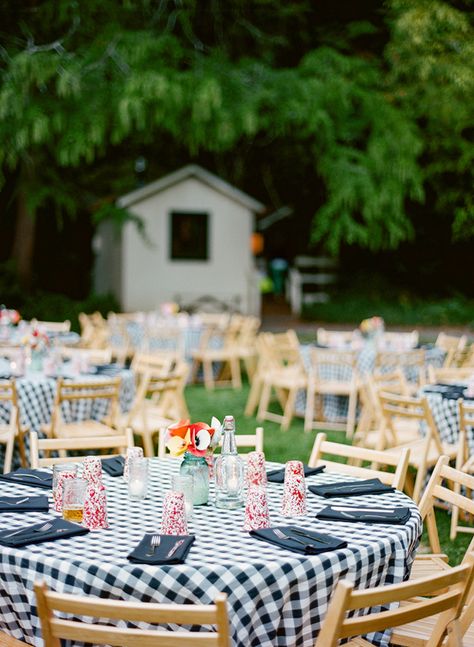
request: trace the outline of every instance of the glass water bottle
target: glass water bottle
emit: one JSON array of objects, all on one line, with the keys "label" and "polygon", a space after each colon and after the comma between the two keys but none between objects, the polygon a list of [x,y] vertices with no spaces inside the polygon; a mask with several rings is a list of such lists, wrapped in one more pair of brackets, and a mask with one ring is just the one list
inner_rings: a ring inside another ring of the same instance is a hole
[{"label": "glass water bottle", "polygon": [[216,508],[234,509],[243,506],[244,502],[243,494],[244,478],[244,461],[238,454],[235,439],[235,422],[233,416],[226,416],[223,425],[223,441],[221,454],[217,456],[215,466],[216,492]]}]

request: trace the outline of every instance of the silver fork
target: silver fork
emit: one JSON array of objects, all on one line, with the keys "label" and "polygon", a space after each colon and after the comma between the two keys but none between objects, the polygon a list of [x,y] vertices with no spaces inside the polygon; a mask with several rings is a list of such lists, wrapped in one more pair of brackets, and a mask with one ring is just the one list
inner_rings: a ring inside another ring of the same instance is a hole
[{"label": "silver fork", "polygon": [[[53,522],[48,522],[39,528],[35,528],[29,532],[44,532],[48,530],[53,526]],[[8,538],[23,532],[23,533],[28,534],[29,530],[24,528],[21,529],[14,532],[4,536],[4,538]]]},{"label": "silver fork", "polygon": [[304,546],[308,546],[308,542],[306,542],[295,537],[287,535],[279,529],[277,528],[271,530],[278,538],[285,540],[290,540],[299,543]]},{"label": "silver fork", "polygon": [[158,535],[154,535],[151,537],[149,549],[146,554],[146,556],[153,556],[157,547],[159,546],[161,541],[161,537]]}]

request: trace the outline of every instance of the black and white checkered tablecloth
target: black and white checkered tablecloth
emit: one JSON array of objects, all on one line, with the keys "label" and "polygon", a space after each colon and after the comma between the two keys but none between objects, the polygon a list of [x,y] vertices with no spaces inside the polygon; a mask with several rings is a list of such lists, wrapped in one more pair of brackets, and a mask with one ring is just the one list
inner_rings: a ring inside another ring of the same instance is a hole
[{"label": "black and white checkered tablecloth", "polygon": [[[57,591],[119,599],[176,603],[211,603],[217,592],[224,591],[228,596],[233,647],[272,647],[293,645],[312,647],[333,590],[340,578],[350,578],[361,588],[399,582],[408,576],[421,531],[421,519],[415,504],[402,493],[351,498],[350,502],[410,506],[413,511],[409,522],[402,526],[343,524],[315,520],[315,515],[328,501],[308,493],[308,515],[296,518],[283,517],[279,512],[283,485],[269,484],[268,489],[271,521],[274,526],[294,523],[348,540],[348,548],[315,556],[303,556],[257,540],[243,530],[244,509],[229,511],[216,509],[212,504],[195,508],[189,531],[197,537],[184,565],[155,566],[131,564],[125,558],[146,532],[159,531],[163,496],[169,487],[171,474],[178,471],[180,461],[175,459],[153,459],[151,467],[151,490],[144,502],[129,502],[122,478],[103,477],[108,493],[109,529],[92,532],[85,536],[30,546],[25,549],[0,548],[0,629],[37,646],[42,645],[32,583],[44,579],[48,586]],[[16,527],[45,519],[45,514],[31,513],[26,515],[1,514],[2,527]],[[4,483],[0,484],[0,494],[38,493],[31,488]],[[306,479],[313,484],[348,479],[334,474],[322,474]],[[377,636],[376,644],[386,644],[387,636]]]},{"label": "black and white checkered tablecloth", "polygon": [[[327,421],[335,421],[347,418],[348,404],[348,396],[325,395],[323,398],[324,414]],[[377,350],[374,344],[366,343],[358,355],[357,367],[360,377],[373,372]],[[333,364],[321,367],[321,378],[329,380],[346,380],[350,379],[347,366],[337,366]],[[425,364],[441,368],[445,355],[444,351],[436,347],[425,348]],[[299,391],[297,398],[295,408],[297,415],[304,416],[306,400],[306,395],[305,391]],[[308,372],[311,368],[310,349],[312,345],[301,345],[300,349],[305,366]],[[409,381],[418,378],[413,373],[414,367],[407,367],[406,376]],[[338,353],[347,353],[346,350],[332,349],[336,357]]]},{"label": "black and white checkered tablecloth", "polygon": [[[428,392],[423,389],[420,392],[426,397],[436,425],[442,441],[452,444],[457,444],[459,437],[459,416],[457,398],[450,398],[437,393]],[[470,456],[474,455],[474,426],[470,426],[467,431],[467,439]]]}]

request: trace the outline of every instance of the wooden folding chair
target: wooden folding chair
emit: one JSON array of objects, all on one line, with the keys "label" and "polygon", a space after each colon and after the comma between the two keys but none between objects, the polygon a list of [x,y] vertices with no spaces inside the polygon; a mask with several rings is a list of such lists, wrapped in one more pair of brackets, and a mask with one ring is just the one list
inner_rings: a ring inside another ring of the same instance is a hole
[{"label": "wooden folding chair", "polygon": [[[409,450],[405,449],[400,453],[400,457],[390,455],[385,452],[339,443],[327,441],[325,433],[319,433],[316,437],[308,463],[309,467],[316,467],[325,464],[327,473],[332,471],[363,478],[379,478],[382,482],[399,490],[403,490],[409,462]],[[347,459],[347,463],[333,461],[329,459],[328,455]],[[387,471],[381,467],[394,467],[394,472]],[[360,465],[364,462],[370,463],[367,467]]]},{"label": "wooden folding chair", "polygon": [[[414,561],[411,574],[411,579],[415,579],[423,576],[435,574],[441,571],[451,569],[447,561],[447,557],[441,553],[441,548],[435,514],[435,508],[441,502],[448,504],[467,513],[474,514],[474,500],[470,497],[461,494],[460,488],[464,487],[470,491],[474,490],[474,476],[462,472],[449,466],[449,456],[440,456],[434,468],[419,505],[420,513],[427,529],[428,539],[432,553],[418,555]],[[474,550],[474,537],[465,555],[465,559],[470,550]]]},{"label": "wooden folding chair", "polygon": [[321,346],[331,348],[349,348],[356,337],[355,330],[348,331],[334,330],[328,330],[318,326],[316,333],[316,337],[317,343]]},{"label": "wooden folding chair", "polygon": [[[409,463],[417,472],[414,484],[407,479],[413,499],[418,502],[420,498],[427,471],[436,465],[439,455],[446,454],[451,459],[455,459],[458,451],[458,444],[450,444],[441,440],[426,398],[416,398],[398,395],[380,391],[379,395],[383,417],[383,427],[381,431],[378,449],[384,449],[388,453],[398,457],[404,448],[410,449],[410,459]],[[400,442],[397,431],[397,425],[400,420],[403,422],[410,421],[414,424],[420,424],[420,433],[417,439],[404,443]],[[423,436],[421,426],[423,425]]]},{"label": "wooden folding chair", "polygon": [[[60,647],[62,639],[99,645],[133,646],[140,647],[167,647],[174,645],[189,647],[204,645],[211,647],[230,647],[229,622],[227,608],[227,596],[220,592],[216,597],[213,605],[182,604],[159,604],[128,601],[107,600],[91,596],[81,596],[49,591],[45,583],[35,583],[34,587],[45,647]],[[205,626],[206,631],[167,630],[145,629],[117,627],[103,621],[105,619],[118,620],[134,623],[142,622],[152,624]],[[209,630],[208,625],[215,625],[216,631]],[[81,622],[78,617],[88,618]],[[54,612],[60,612],[60,617]]]},{"label": "wooden folding chair", "polygon": [[73,361],[83,361],[88,364],[101,365],[110,364],[112,357],[112,350],[109,348],[96,349],[90,348],[60,347],[60,353],[63,359],[67,359]]},{"label": "wooden folding chair", "polygon": [[36,319],[32,319],[30,323],[33,327],[37,327],[45,331],[53,333],[66,333],[70,331],[71,325],[70,320],[65,320],[61,322],[51,321],[40,321]]},{"label": "wooden folding chair", "polygon": [[458,367],[454,366],[437,368],[430,364],[427,369],[427,381],[429,384],[444,383],[452,383],[463,382],[470,378],[473,373],[473,368],[467,367]]},{"label": "wooden folding chair", "polygon": [[383,338],[384,345],[389,349],[391,348],[397,351],[407,350],[415,348],[419,342],[419,334],[417,330],[414,330],[409,332],[394,332],[384,331]]},{"label": "wooden folding chair", "polygon": [[[259,378],[261,385],[260,396],[257,414],[257,421],[269,420],[280,423],[280,427],[284,432],[288,429],[295,412],[296,397],[299,390],[307,389],[307,375],[301,355],[299,345],[295,348],[292,343],[288,346],[280,345],[278,336],[271,333],[265,333],[260,337],[259,346],[262,366]],[[274,393],[283,411],[279,413],[270,410],[270,404]]]},{"label": "wooden folding chair", "polygon": [[272,346],[278,348],[278,356],[279,360],[284,366],[296,362],[301,362],[299,341],[295,331],[291,329],[283,333],[261,333],[257,336],[256,341],[257,362],[253,376],[248,398],[244,412],[246,416],[252,416],[257,408],[261,397],[263,384],[267,371],[271,369],[273,365],[272,353],[269,347]]},{"label": "wooden folding chair", "polygon": [[0,406],[8,411],[8,421],[4,423],[0,423],[0,444],[5,444],[5,453],[3,469],[3,473],[7,473],[11,471],[12,462],[15,440],[17,440],[21,463],[24,468],[27,464],[24,441],[24,434],[28,431],[27,427],[21,425],[16,386],[15,380],[9,381],[0,381]]},{"label": "wooden folding chair", "polygon": [[[96,454],[100,451],[102,457],[112,456],[125,452],[127,448],[134,446],[133,435],[129,428],[125,432],[121,433],[118,432],[114,435],[99,437],[78,437],[69,439],[65,438],[38,438],[37,432],[30,432],[30,462],[32,468],[51,466],[57,463],[68,462],[79,462],[83,460],[86,452]],[[58,452],[60,455],[56,457],[40,457],[40,452],[47,454],[51,452]],[[67,451],[81,452],[72,456],[64,456]],[[103,450],[111,450],[108,454],[102,454]]]},{"label": "wooden folding chair", "polygon": [[[119,390],[121,382],[121,377],[109,379],[99,379],[77,382],[65,380],[61,378],[57,380],[55,401],[50,424],[42,425],[40,430],[47,436],[53,438],[77,438],[93,436],[116,435],[116,426],[119,407]],[[65,422],[65,412],[69,412],[70,417],[74,418],[82,405],[91,409],[94,405],[99,403],[105,409],[102,417],[105,422],[90,418],[72,422]]]},{"label": "wooden folding chair", "polygon": [[467,342],[467,335],[456,336],[447,334],[443,332],[440,332],[435,342],[435,346],[444,350],[446,354],[443,365],[445,367],[449,367],[454,365],[454,360],[457,355],[465,349]]},{"label": "wooden folding chair", "polygon": [[253,316],[247,316],[242,318],[242,323],[237,340],[237,355],[240,362],[242,362],[250,382],[252,381],[257,365],[257,349],[256,344],[257,334],[261,324],[261,320],[257,317]]},{"label": "wooden folding chair", "polygon": [[168,362],[163,362],[161,358],[158,362],[146,361],[142,355],[135,364],[135,369],[138,379],[135,397],[130,410],[118,418],[117,428],[132,428],[133,432],[141,437],[144,449],[145,456],[154,456],[154,438],[156,434],[161,435],[161,429],[166,427],[180,419],[188,418],[189,414],[184,395],[184,390],[189,371],[188,365],[184,362],[179,362],[176,366],[174,360],[168,359]]},{"label": "wooden folding chair", "polygon": [[411,349],[413,350],[401,351],[390,350],[384,351],[378,351],[375,357],[374,372],[380,373],[391,372],[399,368],[403,371],[404,375],[408,378],[410,391],[414,392],[426,382],[425,371],[425,350],[421,349]]},{"label": "wooden folding chair", "polygon": [[[462,647],[458,620],[472,580],[473,564],[464,564],[453,569],[448,573],[422,579],[415,582],[406,582],[363,590],[354,590],[354,585],[351,581],[343,580],[338,583],[330,602],[328,610],[314,647],[337,647],[342,639],[353,638],[345,644],[349,647],[371,647],[372,643],[361,637],[369,633],[402,626],[409,629],[411,624],[431,616],[437,616],[431,635],[427,638],[399,644],[423,647],[440,647],[442,643],[448,647]],[[372,610],[364,615],[355,615],[351,612],[370,608],[371,607],[383,607],[381,611]]]},{"label": "wooden folding chair", "polygon": [[[310,348],[311,367],[308,372],[304,426],[305,433],[315,429],[333,429],[345,431],[348,438],[353,436],[355,424],[358,393],[360,379],[357,370],[357,361],[358,355],[356,351],[329,350],[317,348]],[[324,415],[324,397],[328,395],[348,397],[348,411],[346,420],[342,422],[328,422]]]},{"label": "wooden folding chair", "polygon": [[[217,386],[231,386],[235,389],[241,389],[242,385],[239,359],[238,354],[238,340],[241,323],[241,319],[234,316],[230,321],[226,328],[222,329],[220,325],[206,325],[202,332],[198,349],[192,351],[192,382],[197,382],[199,369],[202,365],[205,389],[212,390]],[[217,380],[214,376],[214,364],[220,365],[220,373]]]},{"label": "wooden folding chair", "polygon": [[[468,439],[473,432],[474,428],[474,404],[467,403],[462,399],[458,401],[460,439],[458,453],[456,459],[456,469],[465,474],[474,474],[474,455],[470,456]],[[455,539],[458,532],[474,533],[473,520],[473,514],[469,515],[465,510],[461,516],[459,506],[453,505],[451,516],[450,535],[451,540]],[[474,491],[474,479],[470,487],[466,486],[466,496],[472,498]],[[459,494],[461,491],[461,484],[458,482],[454,482],[454,491]],[[464,521],[471,521],[469,526],[459,524],[460,516],[464,517]]]}]

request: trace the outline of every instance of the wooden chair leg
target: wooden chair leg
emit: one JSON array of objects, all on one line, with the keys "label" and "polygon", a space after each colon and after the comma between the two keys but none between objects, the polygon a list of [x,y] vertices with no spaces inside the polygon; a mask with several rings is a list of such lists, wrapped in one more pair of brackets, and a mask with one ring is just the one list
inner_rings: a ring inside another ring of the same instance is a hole
[{"label": "wooden chair leg", "polygon": [[256,374],[252,382],[249,392],[249,394],[244,412],[245,416],[252,416],[258,404],[262,388],[262,381],[259,375]]},{"label": "wooden chair leg", "polygon": [[356,413],[357,401],[357,390],[355,389],[350,392],[348,406],[348,412],[347,421],[346,434],[347,438],[351,439],[354,433]]},{"label": "wooden chair leg", "polygon": [[205,360],[203,362],[203,368],[204,380],[205,388],[209,390],[213,390],[215,386],[213,371],[212,362]]},{"label": "wooden chair leg", "polygon": [[142,438],[144,449],[144,455],[147,457],[151,457],[155,456],[153,441],[153,433],[148,431],[147,431],[142,434]]},{"label": "wooden chair leg", "polygon": [[283,414],[283,420],[282,418],[281,428],[283,431],[287,431],[291,423],[294,414],[297,392],[298,391],[295,388],[289,389],[288,395],[285,407]]},{"label": "wooden chair leg", "polygon": [[21,466],[24,467],[28,467],[28,462],[26,454],[24,438],[24,430],[19,430],[17,438],[18,442],[18,446],[20,457]]},{"label": "wooden chair leg", "polygon": [[421,498],[421,494],[424,483],[424,481],[426,474],[426,465],[420,465],[417,470],[417,473],[414,486],[413,499],[417,504]]},{"label": "wooden chair leg", "polygon": [[241,374],[240,367],[240,363],[237,357],[231,358],[229,363],[230,365],[232,384],[233,388],[240,390],[242,387]]},{"label": "wooden chair leg", "polygon": [[14,444],[15,438],[12,436],[7,440],[5,448],[4,467],[3,473],[5,474],[11,471],[12,460],[13,454]]},{"label": "wooden chair leg", "polygon": [[193,359],[192,363],[191,376],[191,382],[196,384],[200,363],[201,365],[201,361],[197,359]]},{"label": "wooden chair leg", "polygon": [[315,394],[313,389],[308,388],[306,395],[306,401],[304,421],[304,432],[310,432],[313,427],[314,414],[315,400]]},{"label": "wooden chair leg", "polygon": [[261,393],[260,400],[257,413],[257,420],[260,421],[264,420],[265,414],[268,410],[270,401],[271,393],[271,385],[264,382],[262,388]]}]

